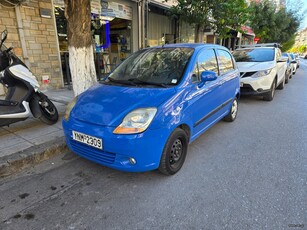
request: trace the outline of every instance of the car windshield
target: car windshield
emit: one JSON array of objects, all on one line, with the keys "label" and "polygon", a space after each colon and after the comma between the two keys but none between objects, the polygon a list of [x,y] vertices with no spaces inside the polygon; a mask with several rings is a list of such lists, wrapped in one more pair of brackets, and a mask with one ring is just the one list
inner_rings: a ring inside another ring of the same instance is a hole
[{"label": "car windshield", "polygon": [[144,49],[137,52],[128,57],[127,59],[110,74],[106,81],[108,83],[121,84],[139,86],[139,85],[146,86],[153,86],[168,87],[173,85],[177,85],[180,81],[184,72],[186,66],[190,58],[194,51],[194,48],[172,47],[164,47],[160,48],[154,48]]},{"label": "car windshield", "polygon": [[235,50],[233,53],[233,55],[236,61],[239,62],[264,62],[273,61],[274,59],[274,48],[270,49],[271,48],[254,48],[256,49],[251,49]]}]

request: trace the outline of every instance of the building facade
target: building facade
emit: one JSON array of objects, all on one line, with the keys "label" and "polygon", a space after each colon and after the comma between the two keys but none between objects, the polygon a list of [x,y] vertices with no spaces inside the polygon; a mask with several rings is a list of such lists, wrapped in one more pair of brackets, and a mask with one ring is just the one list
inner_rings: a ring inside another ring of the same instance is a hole
[{"label": "building facade", "polygon": [[[51,0],[30,0],[32,1],[27,1],[20,6],[15,6],[7,1],[0,4],[0,31],[4,31],[5,27],[8,31],[8,36],[5,44],[7,47],[14,46],[14,53],[29,66],[31,70],[37,77],[43,88],[50,86],[58,88],[63,86],[63,81],[60,61],[59,50],[57,35],[53,13],[53,5]],[[2,87],[0,87],[0,94],[3,93]],[[43,84],[44,81],[47,84]]]},{"label": "building facade", "polygon": [[[91,0],[91,6],[93,50],[95,58],[95,63],[98,79],[112,70],[113,67],[118,64],[131,53],[146,47],[160,45],[168,43],[190,43],[194,42],[195,35],[194,26],[179,20],[170,19],[167,14],[171,6],[176,4],[177,0],[145,0],[141,1],[135,0]],[[14,46],[14,53],[26,63],[44,88],[50,87],[55,88],[60,88],[67,84],[71,84],[69,65],[68,43],[67,38],[67,24],[64,13],[64,0],[34,0],[28,1],[20,0],[21,6],[8,3],[17,1],[6,0],[5,3],[0,3],[0,31],[7,28],[9,34],[6,42],[6,46]],[[231,31],[231,38],[224,40],[219,39],[217,34],[210,30],[204,31],[204,42],[220,44],[232,49],[239,44],[253,43],[254,33],[249,29],[241,33],[235,31]],[[3,91],[0,86],[0,95]]]}]

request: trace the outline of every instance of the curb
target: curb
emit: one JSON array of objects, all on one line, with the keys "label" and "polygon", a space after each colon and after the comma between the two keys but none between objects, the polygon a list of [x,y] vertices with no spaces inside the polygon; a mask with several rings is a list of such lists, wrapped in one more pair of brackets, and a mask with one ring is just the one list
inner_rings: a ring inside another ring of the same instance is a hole
[{"label": "curb", "polygon": [[0,158],[0,178],[4,178],[22,170],[30,167],[34,165],[50,158],[51,157],[63,152],[64,151],[68,150],[65,141],[64,137],[61,137],[54,140],[35,146],[29,148],[25,150],[6,156]]}]

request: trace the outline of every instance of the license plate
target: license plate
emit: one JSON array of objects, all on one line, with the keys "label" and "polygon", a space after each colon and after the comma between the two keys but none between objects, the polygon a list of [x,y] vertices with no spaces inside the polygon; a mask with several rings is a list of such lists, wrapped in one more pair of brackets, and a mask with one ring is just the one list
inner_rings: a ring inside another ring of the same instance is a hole
[{"label": "license plate", "polygon": [[240,87],[243,87],[243,82],[240,82]]},{"label": "license plate", "polygon": [[102,149],[102,139],[95,137],[82,133],[76,131],[72,131],[73,137],[74,140],[85,144],[99,149]]}]

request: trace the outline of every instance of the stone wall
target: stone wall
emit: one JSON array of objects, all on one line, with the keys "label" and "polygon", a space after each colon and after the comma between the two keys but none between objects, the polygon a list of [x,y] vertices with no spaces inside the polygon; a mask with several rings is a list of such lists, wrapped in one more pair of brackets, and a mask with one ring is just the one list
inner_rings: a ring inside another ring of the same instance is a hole
[{"label": "stone wall", "polygon": [[[27,1],[21,5],[20,10],[24,34],[27,53],[30,64],[30,68],[42,86],[46,86],[42,81],[42,76],[48,76],[50,80],[49,87],[56,88],[63,87],[63,82],[61,66],[58,49],[57,35],[54,23],[54,15],[51,0],[30,0],[32,1]],[[16,11],[14,7],[5,6],[1,4],[0,7],[0,31],[3,31],[6,27],[9,33],[5,44],[7,47],[11,46],[15,47],[13,52],[24,61],[20,38],[18,33]],[[51,13],[51,18],[40,17],[40,9],[49,9]],[[0,88],[0,94],[1,92],[1,86]]]}]

